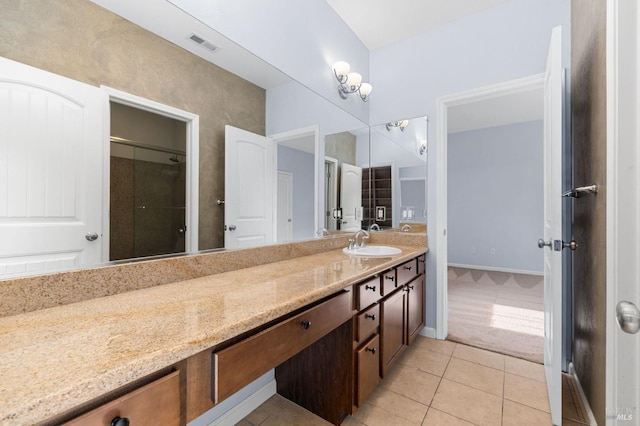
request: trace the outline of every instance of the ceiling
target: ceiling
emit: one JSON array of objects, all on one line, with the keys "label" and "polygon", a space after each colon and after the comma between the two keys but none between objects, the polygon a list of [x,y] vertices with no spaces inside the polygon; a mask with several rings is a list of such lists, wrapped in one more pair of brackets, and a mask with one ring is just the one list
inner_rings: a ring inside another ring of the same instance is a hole
[{"label": "ceiling", "polygon": [[359,38],[370,51],[386,46],[472,14],[479,12],[510,0],[327,0],[328,3]]}]

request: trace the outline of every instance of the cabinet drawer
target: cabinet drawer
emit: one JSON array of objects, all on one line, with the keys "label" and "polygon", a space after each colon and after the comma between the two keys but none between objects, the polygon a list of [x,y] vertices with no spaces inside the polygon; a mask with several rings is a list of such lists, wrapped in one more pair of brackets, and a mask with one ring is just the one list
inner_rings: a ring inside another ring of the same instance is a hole
[{"label": "cabinet drawer", "polygon": [[223,350],[213,353],[212,380],[212,399],[216,404],[225,399],[243,387],[313,343],[333,330],[351,318],[353,312],[352,308],[351,292],[346,291],[318,305]]},{"label": "cabinet drawer", "polygon": [[119,417],[128,419],[131,425],[180,425],[180,397],[179,370],[125,395],[69,422],[64,425],[91,425],[110,426],[113,419]]},{"label": "cabinet drawer", "polygon": [[401,286],[409,282],[415,278],[418,274],[417,269],[417,261],[418,260],[414,259],[410,261],[402,264],[397,267],[397,277],[398,285]]},{"label": "cabinet drawer", "polygon": [[357,406],[361,406],[369,395],[380,381],[379,367],[380,359],[380,339],[377,334],[371,339],[356,352],[357,367],[356,388],[355,402]]},{"label": "cabinet drawer", "polygon": [[381,278],[382,286],[382,290],[383,296],[386,296],[395,290],[399,287],[397,278],[396,273],[396,268],[388,271],[382,274]]},{"label": "cabinet drawer", "polygon": [[381,298],[380,281],[380,277],[376,275],[375,278],[371,279],[367,281],[356,285],[357,303],[356,310],[360,311],[377,302]]},{"label": "cabinet drawer", "polygon": [[356,342],[362,342],[369,338],[373,334],[375,334],[379,325],[379,305],[377,304],[356,316],[355,338]]}]

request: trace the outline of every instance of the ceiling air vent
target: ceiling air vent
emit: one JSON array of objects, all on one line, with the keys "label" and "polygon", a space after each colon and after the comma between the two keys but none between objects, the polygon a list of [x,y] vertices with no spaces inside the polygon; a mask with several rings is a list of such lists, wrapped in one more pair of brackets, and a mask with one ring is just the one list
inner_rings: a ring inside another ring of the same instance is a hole
[{"label": "ceiling air vent", "polygon": [[202,47],[212,52],[218,51],[219,47],[213,43],[203,38],[196,34],[191,34],[188,38]]}]

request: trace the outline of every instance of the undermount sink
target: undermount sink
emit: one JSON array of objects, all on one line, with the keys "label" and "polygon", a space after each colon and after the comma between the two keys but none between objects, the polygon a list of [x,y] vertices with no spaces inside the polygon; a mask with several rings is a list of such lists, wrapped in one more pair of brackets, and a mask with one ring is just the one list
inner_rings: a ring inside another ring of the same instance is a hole
[{"label": "undermount sink", "polygon": [[370,245],[363,248],[356,248],[352,249],[344,248],[343,252],[349,255],[359,256],[376,257],[387,257],[396,255],[401,254],[402,251],[398,248],[387,246]]}]

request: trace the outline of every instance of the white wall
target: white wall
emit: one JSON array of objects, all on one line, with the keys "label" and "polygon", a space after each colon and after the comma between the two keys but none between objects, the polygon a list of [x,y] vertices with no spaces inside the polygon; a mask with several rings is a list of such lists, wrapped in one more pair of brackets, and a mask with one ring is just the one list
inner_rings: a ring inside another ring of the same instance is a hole
[{"label": "white wall", "polygon": [[[551,29],[561,24],[564,33],[563,60],[566,67],[570,65],[570,0],[513,0],[480,13],[472,15],[433,30],[395,44],[372,52],[370,60],[371,79],[375,90],[371,98],[370,124],[382,123],[400,117],[410,117],[426,115],[437,121],[435,110],[437,97],[495,83],[544,72]],[[429,210],[427,228],[429,247],[427,258],[427,327],[435,327],[436,303],[436,271],[435,256],[437,252],[435,211],[437,177],[435,173],[438,144],[436,140],[436,126],[429,126],[427,207]]]},{"label": "white wall", "polygon": [[260,1],[244,0],[222,1],[181,0],[170,1],[195,16],[214,29],[291,77],[307,86],[327,99],[352,113],[364,121],[368,121],[369,105],[353,95],[347,100],[342,100],[337,93],[337,82],[331,71],[331,65],[338,60],[344,60],[350,63],[353,70],[363,75],[363,81],[369,81],[369,51],[333,10],[325,0],[278,0]]},{"label": "white wall", "polygon": [[448,147],[448,262],[454,264],[531,272],[543,273],[543,253],[535,243],[543,234],[543,121],[535,121],[490,128],[449,134]]},{"label": "white wall", "polygon": [[310,239],[314,238],[315,234],[314,213],[314,168],[315,162],[313,154],[280,145],[278,151],[277,170],[293,173],[292,204],[293,202],[293,240],[296,241]]}]

